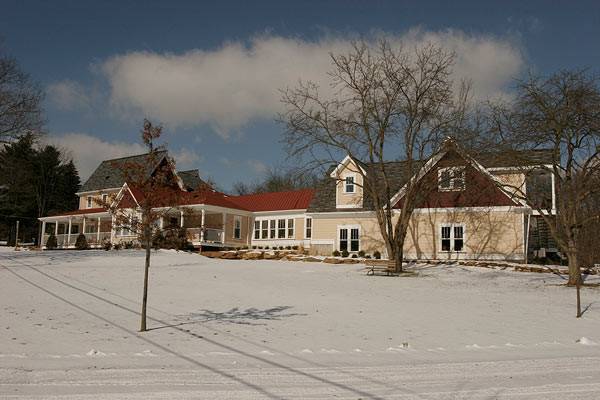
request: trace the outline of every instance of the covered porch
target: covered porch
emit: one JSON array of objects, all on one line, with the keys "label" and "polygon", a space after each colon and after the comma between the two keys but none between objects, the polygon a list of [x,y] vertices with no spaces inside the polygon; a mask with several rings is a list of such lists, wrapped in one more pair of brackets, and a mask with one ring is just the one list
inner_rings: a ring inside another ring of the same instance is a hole
[{"label": "covered porch", "polygon": [[189,241],[195,246],[206,246],[221,247],[225,246],[226,237],[225,232],[227,216],[226,212],[221,212],[200,206],[192,206],[182,210],[172,210],[158,220],[160,230],[179,228],[185,228]]},{"label": "covered porch", "polygon": [[48,217],[42,218],[42,249],[46,249],[46,243],[51,234],[55,234],[57,241],[57,247],[60,249],[74,248],[77,238],[81,232],[84,234],[90,248],[100,248],[107,241],[111,241],[112,227],[112,219],[109,213],[104,210],[80,210],[85,212],[76,212],[69,214]]}]

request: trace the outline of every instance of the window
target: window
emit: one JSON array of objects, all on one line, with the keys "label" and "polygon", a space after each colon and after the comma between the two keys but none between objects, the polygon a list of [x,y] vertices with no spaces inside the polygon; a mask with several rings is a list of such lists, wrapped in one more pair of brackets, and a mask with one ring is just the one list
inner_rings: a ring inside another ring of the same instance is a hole
[{"label": "window", "polygon": [[286,234],[286,220],[284,219],[279,219],[278,222],[278,227],[277,238],[285,238]]},{"label": "window", "polygon": [[358,252],[360,249],[360,229],[357,227],[353,228],[339,228],[339,250],[341,251]]},{"label": "window", "polygon": [[309,217],[305,219],[305,237],[306,239],[310,239],[312,236],[312,218]]},{"label": "window", "polygon": [[345,178],[344,185],[344,193],[354,193],[355,191],[355,189],[354,176],[348,176]]},{"label": "window", "polygon": [[79,225],[73,224],[71,227],[71,234],[79,234]]},{"label": "window", "polygon": [[262,220],[261,223],[262,230],[261,231],[261,239],[267,239],[268,237],[268,220]]},{"label": "window", "polygon": [[104,205],[105,203],[106,205],[108,196],[107,194],[103,194],[102,197],[102,201]]},{"label": "window", "polygon": [[287,219],[288,223],[287,227],[288,233],[288,238],[293,238],[294,236],[294,219]]},{"label": "window", "polygon": [[177,217],[170,217],[169,221],[169,225],[172,227],[175,227],[179,225]]},{"label": "window", "polygon": [[446,252],[450,252],[452,251],[459,252],[463,251],[464,247],[464,225],[445,225],[441,227],[441,251]]},{"label": "window", "polygon": [[91,208],[92,206],[92,198],[91,196],[87,196],[87,208]]},{"label": "window", "polygon": [[270,238],[276,238],[276,220],[270,220]]},{"label": "window", "polygon": [[460,166],[458,167],[452,167],[440,168],[438,171],[438,191],[461,191],[465,190],[465,166]]},{"label": "window", "polygon": [[254,224],[254,239],[259,239],[260,237],[260,221],[255,221]]},{"label": "window", "polygon": [[234,223],[233,238],[236,239],[241,239],[241,230],[242,222],[240,217],[239,216],[235,216],[234,219]]}]

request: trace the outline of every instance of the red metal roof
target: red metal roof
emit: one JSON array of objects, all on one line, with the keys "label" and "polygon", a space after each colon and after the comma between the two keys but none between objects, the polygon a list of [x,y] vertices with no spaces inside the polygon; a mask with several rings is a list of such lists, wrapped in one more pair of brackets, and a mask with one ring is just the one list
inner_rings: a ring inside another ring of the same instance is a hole
[{"label": "red metal roof", "polygon": [[244,209],[252,211],[274,211],[307,209],[315,192],[315,189],[302,189],[302,190],[279,192],[275,192],[229,197],[228,199]]},{"label": "red metal roof", "polygon": [[53,217],[58,216],[69,216],[76,215],[89,214],[104,213],[108,211],[106,209],[99,207],[101,208],[95,208],[83,209],[75,210],[63,213],[48,215]]}]

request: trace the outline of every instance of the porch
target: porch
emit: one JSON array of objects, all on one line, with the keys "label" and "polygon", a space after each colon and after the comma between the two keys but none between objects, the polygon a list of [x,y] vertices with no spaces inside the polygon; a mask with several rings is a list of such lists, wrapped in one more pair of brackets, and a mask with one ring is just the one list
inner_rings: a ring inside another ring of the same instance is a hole
[{"label": "porch", "polygon": [[97,213],[65,215],[61,216],[47,217],[42,220],[42,249],[46,249],[46,244],[51,234],[54,234],[57,240],[57,248],[62,249],[75,248],[75,244],[78,236],[82,233],[85,235],[89,248],[100,248],[107,241],[111,241],[112,229],[112,219],[108,212],[95,212]]},{"label": "porch", "polygon": [[188,208],[184,211],[175,210],[160,218],[158,222],[161,230],[177,228],[185,228],[188,239],[194,246],[204,246],[221,247],[225,246],[226,238],[225,231],[226,227],[227,215],[225,212],[212,212],[205,209]]}]

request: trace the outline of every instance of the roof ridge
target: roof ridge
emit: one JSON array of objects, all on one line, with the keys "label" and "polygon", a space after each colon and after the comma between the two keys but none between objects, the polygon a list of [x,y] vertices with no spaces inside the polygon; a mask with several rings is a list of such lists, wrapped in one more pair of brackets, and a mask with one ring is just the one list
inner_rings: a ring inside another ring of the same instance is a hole
[{"label": "roof ridge", "polygon": [[[103,163],[105,162],[121,160],[128,158],[131,158],[143,156],[150,154],[149,152],[145,152],[147,153],[142,153],[133,155],[125,156],[111,159],[107,159],[102,161]],[[160,150],[156,152],[159,153],[168,153],[168,150]]]}]

